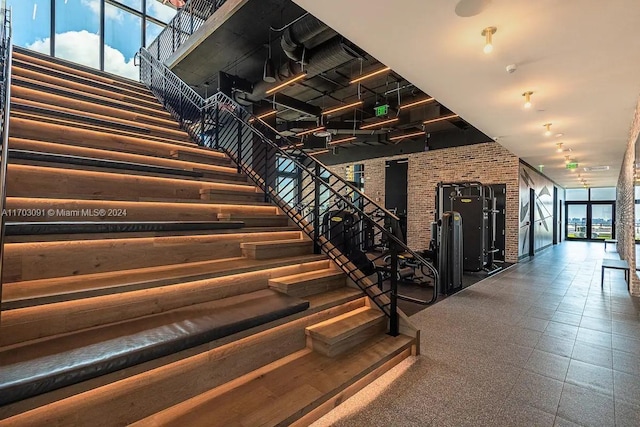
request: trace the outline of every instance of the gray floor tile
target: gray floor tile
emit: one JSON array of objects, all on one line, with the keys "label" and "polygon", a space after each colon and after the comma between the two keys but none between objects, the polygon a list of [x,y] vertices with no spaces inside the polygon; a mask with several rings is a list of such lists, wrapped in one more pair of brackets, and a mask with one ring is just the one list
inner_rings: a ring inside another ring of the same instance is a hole
[{"label": "gray floor tile", "polygon": [[580,325],[581,328],[585,328],[608,333],[612,332],[611,321],[598,318],[595,318],[584,316],[583,315]]},{"label": "gray floor tile", "polygon": [[614,399],[637,405],[640,405],[640,376],[632,375],[614,370]]},{"label": "gray floor tile", "polygon": [[570,325],[564,323],[550,322],[544,332],[544,335],[548,335],[550,336],[572,340],[575,340],[579,327]]},{"label": "gray floor tile", "polygon": [[576,338],[576,340],[582,342],[586,343],[593,344],[603,347],[611,348],[612,343],[611,338],[611,333],[607,333],[583,328],[579,328]]},{"label": "gray floor tile", "polygon": [[543,335],[538,342],[535,348],[539,350],[547,352],[566,357],[571,357],[575,341],[573,340],[544,335]]},{"label": "gray floor tile", "polygon": [[554,427],[584,427],[581,425],[565,419],[559,416],[556,416],[554,423]]},{"label": "gray floor tile", "polygon": [[556,355],[538,350],[534,350],[525,366],[525,369],[552,378],[563,381],[565,378],[568,368],[570,360],[569,358]]},{"label": "gray floor tile", "polygon": [[640,323],[635,323],[614,321],[612,323],[612,333],[619,335],[628,336],[635,339],[640,339]]},{"label": "gray floor tile", "polygon": [[575,326],[579,326],[582,316],[581,314],[562,312],[556,312],[551,320],[555,322],[568,324]]},{"label": "gray floor tile", "polygon": [[535,331],[542,332],[545,330],[550,321],[549,320],[541,319],[534,317],[526,316],[519,322],[518,326],[526,329],[530,329]]},{"label": "gray floor tile", "polygon": [[557,415],[567,420],[589,427],[597,427],[614,426],[614,403],[611,397],[596,392],[590,389],[573,385],[568,383],[564,386],[558,409]]},{"label": "gray floor tile", "polygon": [[621,335],[613,334],[612,337],[612,349],[620,350],[640,356],[640,340],[635,339],[630,337]]},{"label": "gray floor tile", "polygon": [[571,357],[576,360],[607,368],[612,368],[613,357],[613,353],[612,349],[604,347],[599,347],[592,344],[589,344],[577,341],[574,346]]},{"label": "gray floor tile", "polygon": [[503,403],[500,416],[495,421],[494,426],[519,426],[542,427],[552,427],[555,419],[555,407],[553,414],[544,411],[518,400],[509,399]]},{"label": "gray floor tile", "polygon": [[592,389],[601,393],[613,396],[613,369],[598,366],[575,360],[571,360],[565,381],[576,385]]},{"label": "gray floor tile", "polygon": [[636,427],[640,426],[640,406],[632,405],[623,401],[615,400],[615,417],[616,427]]},{"label": "gray floor tile", "polygon": [[618,350],[613,350],[613,370],[619,371],[634,375],[640,376],[640,358],[634,354]]},{"label": "gray floor tile", "polygon": [[510,398],[523,402],[549,413],[555,414],[559,402],[563,387],[563,382],[531,372],[525,371],[519,377],[511,391]]},{"label": "gray floor tile", "polygon": [[542,332],[535,331],[528,329],[520,329],[511,336],[510,341],[513,344],[534,348],[538,341],[542,335]]}]

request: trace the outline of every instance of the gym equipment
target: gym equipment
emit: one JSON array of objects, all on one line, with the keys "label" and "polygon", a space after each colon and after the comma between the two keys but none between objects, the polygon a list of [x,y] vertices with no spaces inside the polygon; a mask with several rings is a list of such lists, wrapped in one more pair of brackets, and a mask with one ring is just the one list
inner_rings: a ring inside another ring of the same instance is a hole
[{"label": "gym equipment", "polygon": [[448,211],[443,214],[439,223],[439,227],[440,233],[439,237],[438,260],[438,270],[440,277],[440,292],[447,295],[454,293],[462,289],[463,261],[463,220],[461,216],[458,212]]},{"label": "gym equipment", "polygon": [[495,248],[495,239],[496,203],[492,188],[479,182],[456,182],[452,183],[439,183],[437,187],[436,204],[437,218],[441,218],[445,210],[458,212],[462,216],[463,238],[463,270],[476,272],[483,271],[492,274],[500,270],[494,263],[494,254],[499,250]]},{"label": "gym equipment", "polygon": [[341,252],[350,257],[356,266],[366,275],[373,274],[376,270],[374,263],[370,261],[363,250],[364,240],[364,233],[359,226],[360,223],[358,214],[343,210],[334,210],[329,212],[324,215],[322,229],[322,235]]}]

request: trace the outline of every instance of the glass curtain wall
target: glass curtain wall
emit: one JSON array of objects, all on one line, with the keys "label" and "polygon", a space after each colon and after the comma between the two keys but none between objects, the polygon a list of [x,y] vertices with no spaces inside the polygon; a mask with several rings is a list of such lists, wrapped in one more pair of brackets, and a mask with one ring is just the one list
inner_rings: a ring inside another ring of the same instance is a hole
[{"label": "glass curtain wall", "polygon": [[566,208],[565,215],[566,235],[568,239],[578,239],[603,240],[615,238],[615,207],[616,191],[615,187],[609,187],[605,188],[577,189],[566,189],[565,194],[566,201],[565,204]]},{"label": "glass curtain wall", "polygon": [[7,0],[6,5],[13,10],[13,32],[14,44],[26,48],[136,80],[139,72],[134,65],[134,57],[140,46],[146,46],[152,42],[176,13],[175,9],[159,0]]}]

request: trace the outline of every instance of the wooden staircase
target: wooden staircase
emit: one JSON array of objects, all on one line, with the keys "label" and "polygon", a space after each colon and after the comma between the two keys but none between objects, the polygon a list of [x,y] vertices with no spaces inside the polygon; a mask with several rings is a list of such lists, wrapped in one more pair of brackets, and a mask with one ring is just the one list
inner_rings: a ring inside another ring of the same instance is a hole
[{"label": "wooden staircase", "polygon": [[225,154],[197,146],[142,84],[17,48],[13,64],[6,218],[7,223],[0,325],[0,425],[114,426],[127,424],[228,426],[307,425],[407,356],[418,353],[418,333],[403,318],[403,336],[387,336],[388,321],[326,256],[314,254],[312,242],[283,215],[236,167]]}]

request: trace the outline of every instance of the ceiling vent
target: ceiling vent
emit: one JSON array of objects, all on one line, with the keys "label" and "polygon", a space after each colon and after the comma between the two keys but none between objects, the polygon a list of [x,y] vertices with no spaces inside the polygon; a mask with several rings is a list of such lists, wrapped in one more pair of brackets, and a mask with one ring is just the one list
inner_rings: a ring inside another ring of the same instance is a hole
[{"label": "ceiling vent", "polygon": [[608,166],[595,166],[591,167],[584,167],[584,171],[587,172],[600,172],[607,171],[611,168]]}]

